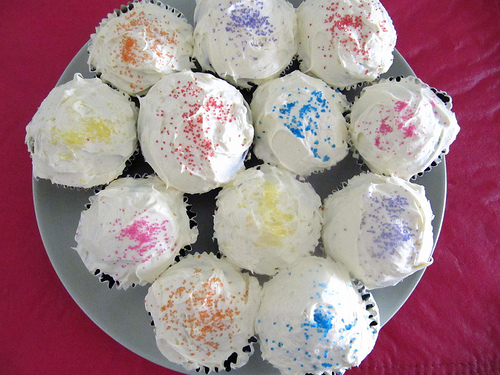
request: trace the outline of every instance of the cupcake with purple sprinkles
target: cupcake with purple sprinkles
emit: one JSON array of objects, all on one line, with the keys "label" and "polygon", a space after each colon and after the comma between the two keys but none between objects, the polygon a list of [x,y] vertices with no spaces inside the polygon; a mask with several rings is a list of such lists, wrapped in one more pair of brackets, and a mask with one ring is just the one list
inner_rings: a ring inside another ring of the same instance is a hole
[{"label": "cupcake with purple sprinkles", "polygon": [[425,195],[425,187],[394,177],[384,177],[369,172],[352,178],[343,189],[331,194],[324,202],[324,225],[322,231],[322,238],[326,253],[335,260],[344,263],[352,274],[371,289],[393,286],[417,271],[425,268],[432,263],[431,255],[433,248],[433,229],[431,224],[433,217],[431,206]]},{"label": "cupcake with purple sprinkles", "polygon": [[277,77],[289,65],[297,50],[295,37],[296,29],[296,17],[294,7],[287,0],[244,0],[240,1],[230,0],[213,1],[205,0],[197,0],[194,17],[195,22],[194,39],[194,56],[204,70],[214,71],[221,77],[238,86],[249,88],[251,84],[259,84],[265,81]]}]

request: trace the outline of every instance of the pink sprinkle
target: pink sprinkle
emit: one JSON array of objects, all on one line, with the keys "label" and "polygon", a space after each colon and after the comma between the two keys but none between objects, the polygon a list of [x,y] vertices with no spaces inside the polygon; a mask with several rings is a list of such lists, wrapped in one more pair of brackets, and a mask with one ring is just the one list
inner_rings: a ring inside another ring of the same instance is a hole
[{"label": "pink sprinkle", "polygon": [[[136,251],[140,256],[144,256],[146,252],[150,251],[158,244],[160,240],[167,241],[167,236],[165,232],[167,220],[166,220],[160,224],[156,223],[150,223],[143,219],[135,221],[121,230],[120,234],[116,239],[121,240],[127,238],[137,243],[137,245],[130,245],[125,251]],[[159,237],[163,234],[162,238]]]},{"label": "pink sprinkle", "polygon": [[404,110],[408,105],[409,104],[403,101],[397,101],[394,107],[397,112],[400,112]]},{"label": "pink sprinkle", "polygon": [[382,119],[381,124],[377,131],[377,133],[384,135],[386,135],[391,132],[393,132],[393,128],[387,123],[388,117]]}]

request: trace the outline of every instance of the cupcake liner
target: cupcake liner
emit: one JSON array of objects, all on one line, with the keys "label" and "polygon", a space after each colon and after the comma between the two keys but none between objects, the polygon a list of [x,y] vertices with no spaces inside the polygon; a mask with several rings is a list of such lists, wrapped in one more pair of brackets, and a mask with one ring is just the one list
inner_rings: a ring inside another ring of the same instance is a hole
[{"label": "cupcake liner", "polygon": [[292,58],[288,66],[280,73],[279,77],[283,77],[283,76],[287,75],[296,70],[299,70],[299,66],[300,62],[299,57],[296,53]]},{"label": "cupcake liner", "polygon": [[365,305],[366,309],[370,314],[369,318],[371,321],[369,325],[371,328],[374,335],[378,334],[380,327],[380,315],[378,307],[376,302],[371,293],[367,291],[366,287],[357,279],[354,279],[353,282],[354,287],[358,290]]},{"label": "cupcake liner", "polygon": [[[100,269],[96,269],[94,273],[94,275],[98,278],[100,282],[104,284],[108,284],[108,288],[111,289],[115,286],[119,289],[120,283],[120,282],[116,280],[111,276],[109,274],[103,273]],[[134,288],[136,284],[131,284],[131,287]]]},{"label": "cupcake liner", "polygon": [[[362,95],[364,88],[380,83],[388,81],[405,82],[417,84],[432,91],[442,102],[448,110],[451,110],[453,106],[451,96],[444,91],[439,90],[425,83],[419,78],[415,76],[394,76],[383,78],[379,78],[371,82],[364,82],[354,97],[353,97],[351,105],[353,105]],[[444,159],[445,155],[449,153],[449,148],[446,148],[423,170],[410,177],[409,180],[414,181],[425,174],[430,172],[434,168],[438,166]],[[349,136],[349,148],[354,158],[355,158],[360,167],[361,172],[365,172],[370,171],[370,169],[354,145],[351,138]],[[346,115],[346,119],[349,125],[351,124],[350,111]]]},{"label": "cupcake liner", "polygon": [[[240,368],[239,361],[239,352],[234,352],[224,361],[223,366],[211,368],[206,366],[200,367],[195,370],[196,372],[208,374],[212,371],[218,373],[222,370],[226,372]],[[254,335],[248,339],[248,345],[244,346],[240,351],[241,354],[247,356],[247,355],[251,356],[254,352],[254,343],[258,341]]]}]

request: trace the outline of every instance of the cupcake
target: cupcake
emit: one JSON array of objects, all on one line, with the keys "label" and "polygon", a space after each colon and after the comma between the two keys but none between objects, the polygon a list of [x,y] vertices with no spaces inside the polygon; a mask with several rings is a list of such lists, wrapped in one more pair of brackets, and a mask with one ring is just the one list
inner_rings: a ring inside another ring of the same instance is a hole
[{"label": "cupcake", "polygon": [[136,129],[137,109],[128,96],[110,88],[99,79],[85,79],[79,74],[75,74],[73,80],[54,88],[44,100],[26,129],[25,141],[32,158],[33,174],[36,178],[49,179],[53,183],[71,187],[88,188],[108,183],[119,176],[123,171],[127,161],[137,149],[137,134]]},{"label": "cupcake", "polygon": [[140,110],[138,124],[139,139],[143,155],[154,170],[169,186],[187,193],[203,193],[216,188],[230,181],[244,166],[244,161],[253,139],[253,129],[250,110],[239,91],[225,81],[206,73],[196,73],[185,71],[163,77],[149,92],[146,96],[140,99]]},{"label": "cupcake", "polygon": [[321,200],[309,183],[298,181],[292,173],[268,165],[263,165],[245,170],[236,176],[234,180],[220,191],[216,199],[216,211],[214,217],[214,237],[217,241],[220,251],[227,259],[240,267],[258,274],[269,275],[275,274],[279,268],[287,266],[297,259],[313,253],[319,241],[321,226]]},{"label": "cupcake", "polygon": [[291,62],[296,52],[296,17],[294,7],[285,0],[248,1],[222,0],[217,2],[206,0],[197,0],[194,17],[195,22],[194,39],[194,56],[200,64],[203,69],[216,72],[219,76],[240,87],[249,88],[253,84],[259,84],[265,81],[278,76]]},{"label": "cupcake", "polygon": [[365,293],[363,287],[355,284],[351,280],[348,271],[340,264],[328,259],[311,256],[299,260],[280,272],[263,286],[261,303],[257,316],[256,327],[263,358],[268,361],[284,375],[327,374],[341,374],[350,367],[358,366],[374,347],[378,334],[378,307],[369,294]]},{"label": "cupcake", "polygon": [[152,315],[157,346],[161,353],[171,362],[180,364],[188,370],[204,368],[208,371],[213,370],[239,368],[246,364],[253,351],[252,345],[254,334],[254,322],[259,303],[261,288],[256,278],[242,272],[224,259],[219,259],[213,254],[204,253],[190,255],[171,267],[150,286],[145,301],[146,310]]},{"label": "cupcake", "polygon": [[354,148],[372,172],[407,179],[423,171],[427,168],[443,154],[447,153],[451,144],[456,138],[459,128],[455,115],[451,110],[451,101],[444,103],[434,91],[415,77],[384,80],[364,88],[352,106],[350,117],[349,131]]},{"label": "cupcake", "polygon": [[347,124],[343,114],[348,108],[348,103],[345,97],[340,91],[332,89],[320,80],[306,75],[297,70],[285,76],[268,82],[258,87],[253,96],[251,106],[255,130],[254,154],[265,162],[281,167],[299,175],[305,176],[331,168],[346,156],[348,152],[347,131]]},{"label": "cupcake", "polygon": [[115,180],[105,188],[90,198],[90,207],[82,212],[75,238],[77,245],[75,249],[90,272],[109,275],[115,281],[118,288],[125,289],[131,286],[152,283],[160,274],[172,264],[183,248],[195,242],[198,234],[197,228],[191,226],[183,194],[175,189],[167,189],[165,184],[157,177],[137,178],[129,177]]},{"label": "cupcake", "polygon": [[393,53],[396,42],[396,33],[391,19],[386,10],[378,0],[304,0],[297,11],[298,32],[298,56],[301,61],[300,68],[303,72],[319,77],[327,83],[336,87],[343,88],[350,87],[358,83],[375,80],[379,75],[388,71],[393,61]]},{"label": "cupcake", "polygon": [[324,202],[324,224],[322,232],[322,239],[326,253],[334,259],[345,264],[353,276],[357,278],[369,289],[373,289],[396,285],[406,277],[432,264],[433,238],[433,229],[431,223],[433,216],[431,206],[425,195],[425,187],[394,177],[384,177],[369,172],[352,178],[343,189],[331,194]]},{"label": "cupcake", "polygon": [[165,74],[192,68],[191,58],[193,50],[193,28],[181,14],[174,9],[165,6],[158,1],[135,1],[113,13],[109,14],[96,29],[96,33],[92,34],[88,50],[88,63],[91,69],[99,73],[101,78],[115,87],[131,95],[142,94]]}]

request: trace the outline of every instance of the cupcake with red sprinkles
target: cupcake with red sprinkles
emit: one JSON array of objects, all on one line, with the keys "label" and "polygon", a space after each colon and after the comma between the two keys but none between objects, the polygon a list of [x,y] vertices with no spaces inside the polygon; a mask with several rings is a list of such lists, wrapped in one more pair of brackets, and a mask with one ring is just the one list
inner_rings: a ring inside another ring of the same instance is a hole
[{"label": "cupcake with red sprinkles", "polygon": [[298,56],[301,61],[300,68],[303,72],[319,77],[329,84],[339,88],[351,87],[359,83],[373,81],[380,75],[388,71],[393,61],[393,53],[396,42],[396,33],[391,18],[379,0],[305,0],[297,10],[298,30]]},{"label": "cupcake with red sprinkles", "polygon": [[82,212],[75,238],[77,245],[75,249],[89,271],[105,279],[112,278],[118,289],[126,289],[131,286],[151,283],[166,269],[175,262],[182,250],[196,241],[198,234],[198,229],[190,220],[187,210],[187,204],[182,193],[174,189],[167,189],[165,184],[156,176],[145,178],[123,178],[115,180],[104,189],[90,197],[90,207]]},{"label": "cupcake with red sprinkles", "polygon": [[214,254],[202,253],[189,255],[170,268],[150,286],[145,301],[146,310],[150,313],[153,320],[157,346],[160,351],[170,362],[180,364],[187,370],[204,369],[208,372],[238,368],[246,364],[253,351],[255,317],[258,310],[261,288],[257,279],[247,273],[242,273],[240,269],[223,259],[219,259]]},{"label": "cupcake with red sprinkles", "polygon": [[138,134],[142,152],[146,160],[162,180],[169,186],[184,192],[193,194],[207,192],[229,182],[244,166],[245,159],[253,140],[254,133],[250,110],[241,93],[227,82],[210,74],[185,71],[166,76],[153,86],[146,96],[140,99],[140,107],[138,123]]},{"label": "cupcake with red sprinkles", "polygon": [[168,7],[158,1],[143,1],[137,0],[121,7],[102,21],[91,38],[88,50],[89,52],[88,63],[91,69],[96,71],[104,81],[121,90],[131,95],[143,94],[164,75],[194,67],[191,61],[193,47],[192,42],[193,28],[181,14],[173,8]]}]

